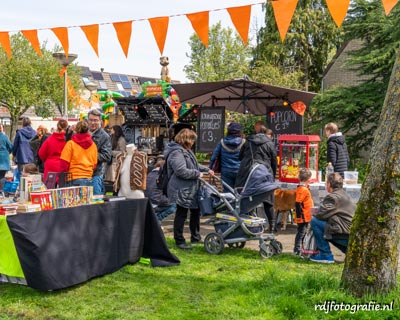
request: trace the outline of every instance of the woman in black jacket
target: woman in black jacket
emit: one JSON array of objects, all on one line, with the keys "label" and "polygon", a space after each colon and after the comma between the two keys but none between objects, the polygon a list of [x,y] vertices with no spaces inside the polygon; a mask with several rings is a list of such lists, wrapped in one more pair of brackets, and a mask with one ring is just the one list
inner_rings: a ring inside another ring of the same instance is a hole
[{"label": "woman in black jacket", "polygon": [[[277,156],[275,146],[271,139],[266,136],[267,130],[266,126],[260,126],[255,134],[249,136],[241,150],[239,158],[241,161],[240,166],[235,185],[236,188],[244,187],[245,183],[250,172],[253,164],[264,164],[274,177],[276,176],[277,164]],[[276,231],[276,219],[273,206],[274,200],[274,196],[272,192],[270,198],[263,203],[265,212],[269,222],[269,232]]]}]

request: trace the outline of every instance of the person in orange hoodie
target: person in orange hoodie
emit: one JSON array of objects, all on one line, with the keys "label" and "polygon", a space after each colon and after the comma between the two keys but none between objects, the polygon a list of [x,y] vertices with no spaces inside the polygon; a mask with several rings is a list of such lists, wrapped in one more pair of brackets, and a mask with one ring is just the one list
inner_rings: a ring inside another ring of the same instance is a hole
[{"label": "person in orange hoodie", "polygon": [[302,168],[299,173],[299,177],[300,183],[297,187],[296,192],[296,201],[295,206],[296,212],[294,221],[297,225],[297,231],[295,239],[294,250],[294,255],[301,255],[301,246],[304,238],[306,234],[309,223],[312,217],[311,208],[314,206],[311,194],[308,184],[310,179],[312,175],[311,171],[307,168]]},{"label": "person in orange hoodie", "polygon": [[96,146],[93,141],[91,136],[88,132],[89,126],[86,121],[79,121],[75,127],[76,133],[72,135],[72,138],[66,144],[62,151],[60,159],[61,159],[61,167],[62,171],[69,171],[72,175],[72,186],[92,186],[92,179],[93,171],[97,164],[98,151]]}]

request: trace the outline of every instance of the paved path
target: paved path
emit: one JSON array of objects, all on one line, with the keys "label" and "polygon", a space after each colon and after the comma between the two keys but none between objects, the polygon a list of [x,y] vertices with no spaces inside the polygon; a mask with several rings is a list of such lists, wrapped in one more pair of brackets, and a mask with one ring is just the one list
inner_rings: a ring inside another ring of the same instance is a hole
[{"label": "paved path", "polygon": [[[276,237],[283,245],[283,253],[291,254],[293,251],[294,242],[297,226],[294,224],[288,224],[286,231],[279,231],[276,233]],[[165,219],[162,223],[163,228],[165,236],[169,238],[173,238],[173,220],[174,214]],[[208,218],[202,218],[200,232],[203,239],[207,234],[215,231],[213,226],[205,223]],[[331,244],[331,249],[334,255],[335,261],[340,263],[344,262],[345,255]],[[258,240],[255,240],[246,242],[246,248],[253,249],[258,251],[259,249]],[[188,243],[190,240],[190,235],[187,221],[184,231],[184,235]],[[277,230],[280,230],[279,226]]]}]

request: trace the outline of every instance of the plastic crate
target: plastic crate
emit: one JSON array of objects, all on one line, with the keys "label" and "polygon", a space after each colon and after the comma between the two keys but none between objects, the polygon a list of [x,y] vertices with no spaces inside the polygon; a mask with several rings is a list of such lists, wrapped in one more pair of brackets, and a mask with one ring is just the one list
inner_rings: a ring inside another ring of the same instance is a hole
[{"label": "plastic crate", "polygon": [[18,187],[19,183],[20,182],[12,181],[5,181],[3,191],[7,193],[15,193]]}]

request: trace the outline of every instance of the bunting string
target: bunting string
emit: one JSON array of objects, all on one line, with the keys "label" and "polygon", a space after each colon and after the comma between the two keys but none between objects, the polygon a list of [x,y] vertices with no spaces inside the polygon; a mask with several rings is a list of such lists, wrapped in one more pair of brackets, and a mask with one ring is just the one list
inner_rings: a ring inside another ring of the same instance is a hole
[{"label": "bunting string", "polygon": [[[184,13],[161,17],[143,18],[120,22],[105,22],[96,24],[64,27],[42,28],[28,30],[0,31],[0,44],[10,59],[12,55],[10,44],[10,33],[16,33],[20,32],[25,36],[39,56],[42,56],[40,46],[37,35],[38,31],[50,30],[55,34],[64,50],[66,56],[68,56],[69,44],[68,30],[72,28],[80,28],[85,35],[87,40],[98,57],[99,57],[98,46],[99,32],[99,26],[108,25],[113,25],[120,45],[126,57],[128,57],[132,30],[132,24],[135,22],[148,21],[152,30],[157,45],[162,56],[170,19],[183,16],[189,20],[195,32],[206,47],[208,44],[209,16],[210,12],[227,11],[235,28],[244,44],[248,44],[248,36],[251,10],[252,6],[270,4],[273,6],[274,14],[282,42],[283,42],[295,11],[298,0],[269,0],[236,7],[222,8],[192,13]],[[327,0],[327,5],[331,15],[337,26],[340,27],[348,11],[350,0]],[[386,15],[389,15],[392,9],[397,5],[399,0],[382,0],[384,10]]]}]

